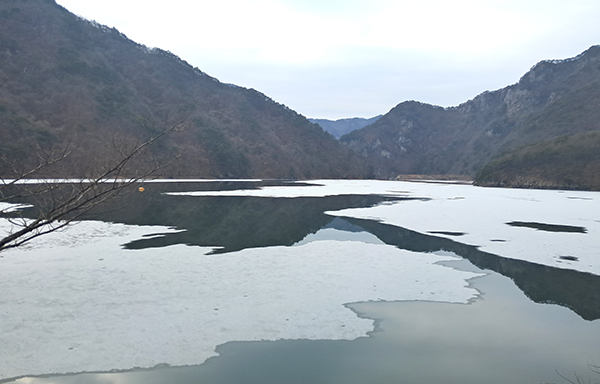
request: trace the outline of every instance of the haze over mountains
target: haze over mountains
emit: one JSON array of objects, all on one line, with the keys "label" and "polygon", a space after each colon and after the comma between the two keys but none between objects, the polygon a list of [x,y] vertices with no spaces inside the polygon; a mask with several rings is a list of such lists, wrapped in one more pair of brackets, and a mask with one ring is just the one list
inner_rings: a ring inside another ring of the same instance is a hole
[{"label": "haze over mountains", "polygon": [[334,120],[313,118],[309,119],[312,122],[319,125],[326,131],[333,135],[334,137],[339,139],[342,136],[355,130],[360,129],[373,123],[379,119],[383,115],[379,115],[371,118],[359,118],[359,117]]},{"label": "haze over mountains", "polygon": [[542,62],[533,67],[518,83],[496,91],[484,93],[456,107],[444,108],[412,101],[402,102],[386,114],[369,119],[309,120],[258,91],[222,83],[168,52],[149,48],[131,41],[118,31],[75,16],[51,0],[1,0],[0,5],[0,132],[0,177],[10,177],[14,164],[24,168],[35,166],[39,156],[57,151],[70,151],[68,161],[61,162],[46,176],[88,176],[129,149],[167,128],[183,122],[185,129],[170,134],[153,145],[147,158],[132,165],[136,167],[173,162],[161,172],[166,177],[237,178],[393,178],[400,174],[428,174],[477,176],[477,182],[488,185],[600,189],[600,123],[600,46],[594,46],[574,59]]}]

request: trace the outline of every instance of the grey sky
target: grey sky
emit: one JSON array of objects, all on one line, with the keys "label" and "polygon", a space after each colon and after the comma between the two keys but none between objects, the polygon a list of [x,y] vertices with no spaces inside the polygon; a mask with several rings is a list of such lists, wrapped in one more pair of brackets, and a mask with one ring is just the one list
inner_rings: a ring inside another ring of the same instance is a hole
[{"label": "grey sky", "polygon": [[308,117],[325,118],[369,117],[384,113],[402,101],[416,100],[443,106],[457,105],[486,90],[495,90],[516,82],[534,64],[545,59],[561,59],[571,57],[600,42],[600,0],[455,0],[218,0],[56,0],[73,13],[118,29],[136,42],[170,51],[220,81],[256,89]]}]

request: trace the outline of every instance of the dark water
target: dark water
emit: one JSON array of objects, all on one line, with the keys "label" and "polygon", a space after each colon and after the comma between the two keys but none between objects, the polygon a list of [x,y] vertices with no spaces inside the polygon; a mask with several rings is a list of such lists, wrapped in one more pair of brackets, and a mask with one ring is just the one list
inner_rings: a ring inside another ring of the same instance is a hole
[{"label": "dark water", "polygon": [[[532,303],[507,278],[495,273],[473,280],[474,287],[483,292],[483,296],[469,304],[457,304],[426,302],[357,303],[349,306],[362,316],[379,319],[377,330],[367,337],[351,341],[319,341],[293,340],[270,342],[231,342],[217,348],[220,356],[210,359],[202,365],[183,367],[165,367],[131,372],[86,374],[29,379],[23,383],[40,384],[62,383],[71,384],[103,384],[107,383],[148,384],[187,383],[191,384],[338,383],[358,384],[367,383],[499,383],[567,383],[560,375],[571,379],[600,380],[587,366],[600,361],[600,323],[585,321],[564,307]],[[463,269],[474,269],[464,262],[455,266]]]},{"label": "dark water", "polygon": [[543,223],[531,222],[527,222],[514,221],[505,224],[517,227],[523,227],[535,229],[543,231],[554,232],[568,232],[583,233],[587,233],[587,229],[583,227],[562,225]]},{"label": "dark water", "polygon": [[120,383],[127,384],[150,383],[403,383],[565,383],[562,375],[575,382],[577,378],[600,382],[600,376],[589,370],[588,364],[600,364],[600,284],[600,278],[590,274],[558,269],[499,257],[460,243],[460,235],[454,240],[423,234],[369,220],[335,218],[325,215],[325,211],[376,205],[391,199],[378,196],[342,196],[319,198],[277,198],[166,196],[165,191],[230,189],[256,187],[255,183],[221,183],[148,184],[144,193],[131,193],[90,214],[88,218],[138,225],[168,225],[181,231],[128,243],[127,248],[137,249],[182,243],[190,245],[215,246],[215,253],[232,252],[246,248],[279,245],[292,245],[323,228],[338,229],[332,236],[343,235],[358,240],[369,236],[379,241],[416,252],[452,252],[465,260],[450,264],[460,269],[483,270],[489,274],[471,282],[483,295],[468,305],[428,302],[356,303],[348,306],[362,316],[378,320],[378,329],[368,337],[350,341],[331,341],[285,340],[274,342],[231,342],[217,348],[220,355],[198,366],[182,367],[159,367],[149,370],[114,373],[85,374],[22,379],[15,382],[39,384],[62,383]]}]

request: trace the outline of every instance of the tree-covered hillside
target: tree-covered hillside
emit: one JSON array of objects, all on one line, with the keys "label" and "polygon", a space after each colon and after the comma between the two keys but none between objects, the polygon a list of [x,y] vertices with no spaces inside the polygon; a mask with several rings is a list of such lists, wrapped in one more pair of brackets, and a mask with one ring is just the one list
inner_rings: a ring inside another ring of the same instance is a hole
[{"label": "tree-covered hillside", "polygon": [[487,164],[476,176],[475,183],[482,186],[533,188],[600,190],[600,131],[558,137],[515,149]]},{"label": "tree-covered hillside", "polygon": [[221,83],[167,51],[145,47],[130,40],[118,31],[75,16],[51,0],[1,0],[0,5],[0,139],[0,177],[10,177],[14,168],[32,167],[43,157],[53,153],[69,153],[67,160],[56,165],[48,176],[87,176],[97,168],[165,129],[183,122],[182,127],[154,144],[145,160],[136,162],[135,167],[163,165],[173,161],[163,172],[163,176],[180,177],[329,178],[370,177],[370,168],[358,157],[304,117],[257,91]]},{"label": "tree-covered hillside", "polygon": [[343,136],[341,141],[365,158],[375,169],[377,176],[387,178],[402,174],[459,174],[473,176],[490,161],[504,153],[519,147],[558,137],[588,132],[600,131],[600,46],[594,46],[575,58],[564,60],[543,61],[536,65],[515,84],[493,92],[486,92],[456,107],[445,108],[414,102],[405,102],[398,105],[372,125]]}]

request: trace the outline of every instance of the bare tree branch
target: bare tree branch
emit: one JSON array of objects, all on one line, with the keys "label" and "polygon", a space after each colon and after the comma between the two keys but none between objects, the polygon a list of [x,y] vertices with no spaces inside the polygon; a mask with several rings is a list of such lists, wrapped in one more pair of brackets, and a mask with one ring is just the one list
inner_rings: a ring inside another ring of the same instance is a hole
[{"label": "bare tree branch", "polygon": [[[22,217],[10,218],[11,229],[0,241],[0,251],[20,246],[29,241],[40,236],[56,231],[68,225],[93,208],[113,198],[133,184],[151,178],[161,169],[169,165],[172,161],[144,172],[134,171],[126,176],[126,167],[134,158],[139,156],[155,142],[171,132],[184,130],[188,125],[184,122],[180,122],[154,136],[145,142],[135,145],[130,151],[118,150],[121,157],[119,161],[109,166],[92,178],[81,180],[75,183],[68,180],[61,181],[51,180],[41,184],[36,184],[30,189],[26,183],[27,179],[52,165],[65,160],[70,152],[65,151],[58,156],[45,155],[43,161],[37,166],[25,172],[20,173],[14,179],[6,180],[0,179],[0,200],[5,201],[28,197],[36,197],[40,206],[40,211],[36,218],[30,219]],[[7,194],[3,193],[10,188],[20,190]],[[7,214],[7,209],[0,208],[0,214]]]},{"label": "bare tree branch", "polygon": [[[572,380],[563,375],[557,370],[555,372],[563,379],[569,383],[574,384],[592,384],[592,379],[590,379],[586,380],[580,377],[576,372],[574,373],[575,379],[575,381]],[[596,373],[600,373],[599,369],[600,367],[596,366],[597,365],[588,364],[589,369],[593,372]]]}]

